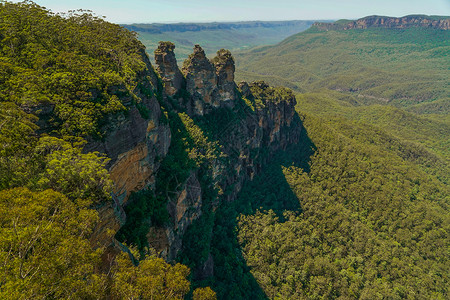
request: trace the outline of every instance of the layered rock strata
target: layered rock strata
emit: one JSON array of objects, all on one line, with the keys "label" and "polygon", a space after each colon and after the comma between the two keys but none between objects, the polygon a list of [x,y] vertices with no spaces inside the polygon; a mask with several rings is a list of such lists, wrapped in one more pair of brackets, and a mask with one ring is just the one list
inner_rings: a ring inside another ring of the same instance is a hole
[{"label": "layered rock strata", "polygon": [[[131,193],[153,185],[155,181],[155,175],[159,167],[158,157],[163,157],[167,154],[171,140],[170,126],[161,122],[162,115],[160,105],[155,97],[158,79],[146,54],[141,52],[142,59],[146,66],[139,76],[141,80],[133,92],[140,98],[140,111],[133,101],[131,96],[121,97],[121,101],[127,108],[127,112],[109,116],[102,130],[107,135],[101,140],[90,140],[83,151],[87,152],[96,151],[104,153],[111,159],[108,165],[111,178],[114,182],[113,201],[98,208],[99,216],[101,221],[94,232],[91,240],[95,243],[105,246],[111,243],[111,232],[117,232],[127,219],[123,208],[127,203]],[[125,87],[117,86],[110,89],[110,93],[119,95],[124,94]],[[142,110],[146,111],[149,115],[142,115]],[[155,92],[147,93],[143,90]]]}]

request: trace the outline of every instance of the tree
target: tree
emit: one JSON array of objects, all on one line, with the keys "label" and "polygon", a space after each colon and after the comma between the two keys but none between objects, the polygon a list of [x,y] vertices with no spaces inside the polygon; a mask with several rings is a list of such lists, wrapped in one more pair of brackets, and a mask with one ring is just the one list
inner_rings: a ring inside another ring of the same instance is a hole
[{"label": "tree", "polygon": [[94,270],[99,261],[102,249],[93,250],[87,238],[91,233],[98,218],[97,211],[84,208],[77,208],[73,202],[59,192],[48,190],[41,192],[32,192],[24,187],[0,191],[0,267],[0,298],[5,299],[66,298],[72,297],[91,298],[102,289],[102,280],[100,275],[95,275]]},{"label": "tree", "polygon": [[116,259],[116,263],[113,267],[112,284],[112,297],[119,299],[182,299],[189,291],[190,282],[186,279],[189,274],[189,268],[181,264],[177,264],[173,266],[163,260],[153,255],[149,255],[136,266],[126,253],[120,253]]},{"label": "tree", "polygon": [[210,288],[208,287],[204,288],[198,288],[194,290],[193,295],[193,300],[213,300],[217,299],[216,293]]}]

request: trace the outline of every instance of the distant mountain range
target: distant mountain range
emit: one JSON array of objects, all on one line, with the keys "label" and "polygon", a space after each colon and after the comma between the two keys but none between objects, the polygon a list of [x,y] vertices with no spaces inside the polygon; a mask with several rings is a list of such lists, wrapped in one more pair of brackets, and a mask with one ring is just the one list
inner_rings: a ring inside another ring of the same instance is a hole
[{"label": "distant mountain range", "polygon": [[213,56],[217,50],[223,48],[235,51],[238,50],[248,49],[256,46],[274,44],[278,43],[289,36],[304,31],[318,20],[293,20],[291,21],[256,21],[234,22],[192,23],[161,24],[157,23],[151,24],[135,24],[121,25],[128,29],[137,32],[140,40],[144,43],[150,56],[153,57],[153,52],[157,47],[159,41],[170,41],[176,44],[175,52],[178,60],[182,61],[187,58],[195,44],[202,45],[208,56]]},{"label": "distant mountain range", "polygon": [[358,102],[377,103],[383,104],[388,103],[410,109],[439,113],[448,112],[448,103],[450,92],[448,87],[449,69],[448,54],[450,50],[450,31],[446,29],[450,19],[446,17],[430,17],[421,15],[398,18],[371,16],[354,21],[340,20],[334,23],[316,23],[308,30],[290,37],[276,45],[256,48],[236,54],[238,77],[248,80],[267,80],[273,84],[288,86],[299,91],[312,91],[324,88],[347,93],[358,97]]},{"label": "distant mountain range", "polygon": [[173,23],[169,24],[159,23],[153,23],[149,24],[143,23],[129,24],[121,25],[126,28],[138,32],[148,32],[152,33],[175,32],[200,31],[209,30],[220,30],[258,28],[274,28],[281,27],[285,28],[294,27],[303,27],[306,25],[311,25],[315,22],[311,20],[292,20],[290,21],[253,21],[231,22],[222,22],[200,23]]}]

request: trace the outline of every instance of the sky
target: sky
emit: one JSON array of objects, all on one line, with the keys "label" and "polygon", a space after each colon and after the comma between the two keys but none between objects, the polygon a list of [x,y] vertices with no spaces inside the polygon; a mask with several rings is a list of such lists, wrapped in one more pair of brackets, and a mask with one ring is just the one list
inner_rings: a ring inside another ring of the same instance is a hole
[{"label": "sky", "polygon": [[34,2],[55,12],[63,12],[74,9],[88,9],[100,16],[105,16],[108,21],[116,23],[151,23],[196,22],[265,20],[320,20],[343,19],[356,19],[370,15],[381,15],[398,17],[411,14],[450,15],[450,0],[211,0],[94,0],[79,0],[75,1],[61,0],[35,0]]}]

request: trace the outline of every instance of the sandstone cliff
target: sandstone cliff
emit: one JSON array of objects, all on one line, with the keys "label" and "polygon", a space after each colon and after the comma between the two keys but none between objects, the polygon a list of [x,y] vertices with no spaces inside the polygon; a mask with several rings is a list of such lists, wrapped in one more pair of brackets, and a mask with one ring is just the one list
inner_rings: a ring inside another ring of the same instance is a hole
[{"label": "sandstone cliff", "polygon": [[370,16],[353,21],[348,22],[328,23],[317,22],[312,25],[321,30],[338,30],[361,29],[373,28],[377,27],[382,28],[398,28],[400,29],[414,27],[432,28],[446,30],[450,30],[450,18],[444,17],[440,18],[430,17],[423,15],[411,15],[399,18],[380,16]]},{"label": "sandstone cliff", "polygon": [[[114,183],[113,201],[98,209],[101,221],[92,238],[94,242],[103,245],[108,245],[111,241],[111,235],[106,231],[118,231],[127,219],[123,209],[131,193],[153,185],[159,165],[158,157],[166,156],[171,140],[171,134],[169,126],[161,122],[161,109],[156,97],[158,79],[146,54],[142,51],[141,56],[146,65],[145,69],[140,75],[141,81],[134,91],[141,99],[139,106],[133,104],[132,96],[120,99],[127,105],[128,110],[126,114],[123,113],[112,115],[106,121],[103,129],[108,134],[101,141],[91,140],[85,148],[85,152],[96,151],[104,153],[111,159],[109,166],[110,176]],[[119,94],[126,88],[118,86],[111,92]],[[143,115],[142,111],[146,111],[147,115]]]}]

